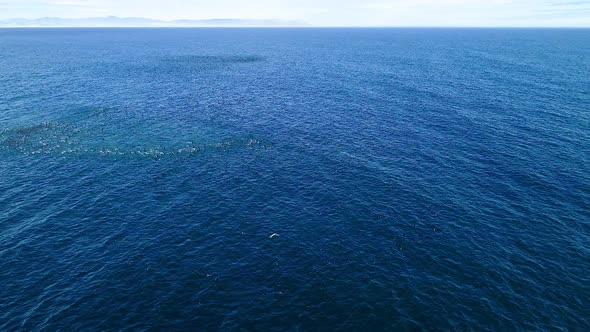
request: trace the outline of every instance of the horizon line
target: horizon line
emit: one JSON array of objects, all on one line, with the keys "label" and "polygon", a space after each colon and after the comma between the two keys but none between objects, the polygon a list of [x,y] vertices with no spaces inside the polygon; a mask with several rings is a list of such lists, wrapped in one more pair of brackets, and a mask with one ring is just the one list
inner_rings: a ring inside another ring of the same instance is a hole
[{"label": "horizon line", "polygon": [[273,26],[263,25],[257,26],[253,25],[241,26],[206,25],[200,26],[0,26],[0,29],[214,29],[218,28],[229,29],[250,29],[254,28],[277,29],[332,29],[336,28],[365,29],[369,29],[373,28],[380,29],[590,29],[590,26],[393,26],[359,26],[322,26],[320,25],[316,26],[312,25],[302,26]]},{"label": "horizon line", "polygon": [[[193,18],[161,19],[137,16],[111,16],[93,16],[77,18],[67,18],[55,16],[46,16],[34,18],[10,18],[0,19],[0,28],[125,28],[152,28],[156,29],[163,28],[299,28],[358,28],[362,29],[373,28],[403,28],[408,29],[412,28],[437,29],[533,29],[588,29],[590,25],[583,26],[567,25],[560,26],[534,25],[422,25],[315,25],[301,19],[261,18],[213,18],[199,19]],[[35,26],[34,22],[40,22],[44,20],[59,20],[66,24],[62,25],[40,24]],[[136,22],[127,25],[112,23],[117,20],[122,21],[142,20],[151,22]],[[84,24],[84,20],[105,20],[104,24]],[[77,22],[82,23],[69,25],[67,23]],[[16,25],[1,25],[4,24],[16,23]],[[193,25],[189,24],[182,24],[192,21]]]}]

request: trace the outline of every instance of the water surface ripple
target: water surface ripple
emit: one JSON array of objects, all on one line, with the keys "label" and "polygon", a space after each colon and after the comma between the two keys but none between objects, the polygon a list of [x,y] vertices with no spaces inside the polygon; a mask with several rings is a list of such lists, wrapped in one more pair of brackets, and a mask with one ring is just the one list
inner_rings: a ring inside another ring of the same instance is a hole
[{"label": "water surface ripple", "polygon": [[1,29],[0,40],[0,331],[23,331],[358,330],[590,331],[590,30],[369,29]]}]

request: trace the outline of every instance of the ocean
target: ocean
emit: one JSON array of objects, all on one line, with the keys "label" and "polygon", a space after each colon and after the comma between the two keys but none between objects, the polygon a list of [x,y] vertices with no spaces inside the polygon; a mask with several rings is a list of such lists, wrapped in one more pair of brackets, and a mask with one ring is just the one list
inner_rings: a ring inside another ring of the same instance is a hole
[{"label": "ocean", "polygon": [[590,30],[586,29],[104,29],[0,29],[0,331],[326,331],[330,330],[461,331],[590,331]]}]

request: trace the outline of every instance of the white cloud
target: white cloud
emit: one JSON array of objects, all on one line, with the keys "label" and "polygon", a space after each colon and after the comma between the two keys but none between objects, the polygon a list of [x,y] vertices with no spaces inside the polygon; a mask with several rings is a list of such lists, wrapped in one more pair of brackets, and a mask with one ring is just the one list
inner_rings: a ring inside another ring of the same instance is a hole
[{"label": "white cloud", "polygon": [[81,1],[59,1],[54,3],[56,4],[54,5],[61,6],[69,6],[86,7],[91,7],[89,4]]}]

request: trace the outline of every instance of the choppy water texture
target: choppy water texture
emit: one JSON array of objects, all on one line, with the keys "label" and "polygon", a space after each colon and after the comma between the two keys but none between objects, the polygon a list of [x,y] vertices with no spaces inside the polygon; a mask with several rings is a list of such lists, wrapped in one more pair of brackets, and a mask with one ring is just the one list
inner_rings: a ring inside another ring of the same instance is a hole
[{"label": "choppy water texture", "polygon": [[0,331],[116,330],[428,330],[590,330],[590,30],[316,29],[79,29],[0,30]]}]

